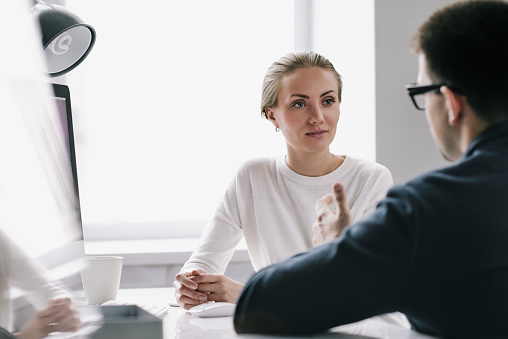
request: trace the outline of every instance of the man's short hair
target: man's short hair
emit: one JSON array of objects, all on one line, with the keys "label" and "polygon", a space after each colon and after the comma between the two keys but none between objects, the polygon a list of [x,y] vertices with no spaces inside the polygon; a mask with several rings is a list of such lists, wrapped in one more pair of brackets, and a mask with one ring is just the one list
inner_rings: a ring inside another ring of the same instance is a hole
[{"label": "man's short hair", "polygon": [[470,106],[480,118],[488,122],[495,122],[508,118],[508,2],[499,0],[475,0],[473,1],[462,1],[449,5],[434,13],[420,28],[413,39],[412,46],[415,52],[424,54],[427,61],[427,72],[434,83],[443,83],[460,91],[467,99]]}]

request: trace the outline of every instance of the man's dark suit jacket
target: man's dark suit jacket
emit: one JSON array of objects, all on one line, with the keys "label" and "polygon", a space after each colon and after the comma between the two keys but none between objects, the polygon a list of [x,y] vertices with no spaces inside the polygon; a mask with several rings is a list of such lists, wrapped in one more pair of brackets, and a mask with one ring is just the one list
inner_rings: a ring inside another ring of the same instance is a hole
[{"label": "man's dark suit jacket", "polygon": [[2,328],[0,328],[0,339],[16,339],[16,337],[14,335]]},{"label": "man's dark suit jacket", "polygon": [[340,325],[357,321],[380,314],[398,311],[405,313],[414,329],[426,333],[451,338],[508,338],[508,122],[502,122],[487,129],[472,142],[462,160],[454,165],[419,176],[405,185],[392,188],[370,217],[348,228],[334,241],[262,270],[251,278],[239,298],[234,321],[237,333],[282,333],[305,334],[318,332]]}]

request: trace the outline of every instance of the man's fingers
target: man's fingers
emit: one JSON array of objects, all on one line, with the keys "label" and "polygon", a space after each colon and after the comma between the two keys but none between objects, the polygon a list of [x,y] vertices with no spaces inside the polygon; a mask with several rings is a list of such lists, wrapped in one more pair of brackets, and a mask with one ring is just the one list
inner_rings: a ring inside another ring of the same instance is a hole
[{"label": "man's fingers", "polygon": [[334,201],[334,197],[332,194],[328,194],[319,199],[315,202],[315,209],[316,211],[320,210],[324,208],[328,208],[328,206]]},{"label": "man's fingers", "polygon": [[341,183],[335,183],[334,186],[334,199],[337,205],[339,211],[345,211],[349,212],[349,208],[347,204],[347,200],[345,191]]},{"label": "man's fingers", "polygon": [[311,229],[313,234],[322,233],[322,227],[320,223],[321,222],[315,221],[317,222],[314,222]]},{"label": "man's fingers", "polygon": [[321,221],[323,215],[330,211],[329,206],[334,200],[334,196],[333,194],[329,194],[319,199],[315,202],[315,210],[316,216],[318,221]]},{"label": "man's fingers", "polygon": [[339,217],[341,226],[343,227],[347,226],[350,222],[350,212],[349,207],[347,203],[346,193],[343,186],[339,183],[335,183],[333,188],[334,190],[334,199],[337,206],[339,213]]}]

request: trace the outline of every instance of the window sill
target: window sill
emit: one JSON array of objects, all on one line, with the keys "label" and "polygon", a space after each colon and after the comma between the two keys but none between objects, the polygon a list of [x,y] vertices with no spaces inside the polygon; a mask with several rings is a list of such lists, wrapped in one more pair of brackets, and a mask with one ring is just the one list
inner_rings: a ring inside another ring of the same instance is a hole
[{"label": "window sill", "polygon": [[[124,258],[123,263],[126,266],[134,266],[141,265],[145,266],[156,265],[183,265],[189,258],[192,253],[193,249],[197,247],[199,240],[198,236],[193,238],[167,238],[163,239],[115,240],[89,241],[84,241],[85,251],[85,255],[110,255],[121,256]],[[246,244],[243,240],[238,246],[231,260],[232,263],[250,262]]]}]

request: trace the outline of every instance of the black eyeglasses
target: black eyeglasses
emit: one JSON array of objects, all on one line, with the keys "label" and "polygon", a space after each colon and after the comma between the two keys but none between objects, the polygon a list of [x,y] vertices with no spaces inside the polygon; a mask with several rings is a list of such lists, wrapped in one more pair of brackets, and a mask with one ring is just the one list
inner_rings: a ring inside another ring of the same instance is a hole
[{"label": "black eyeglasses", "polygon": [[411,97],[412,101],[417,109],[424,111],[425,109],[425,97],[422,95],[429,93],[439,93],[442,86],[446,86],[453,91],[460,94],[463,94],[463,92],[454,87],[448,85],[443,83],[440,84],[422,85],[413,84],[407,85],[406,84],[406,88],[410,97]]},{"label": "black eyeglasses", "polygon": [[425,99],[423,95],[429,93],[435,93],[440,92],[440,88],[446,84],[439,84],[423,85],[411,84],[406,86],[406,88],[410,97],[411,97],[412,101],[417,109],[424,111],[425,109]]}]

